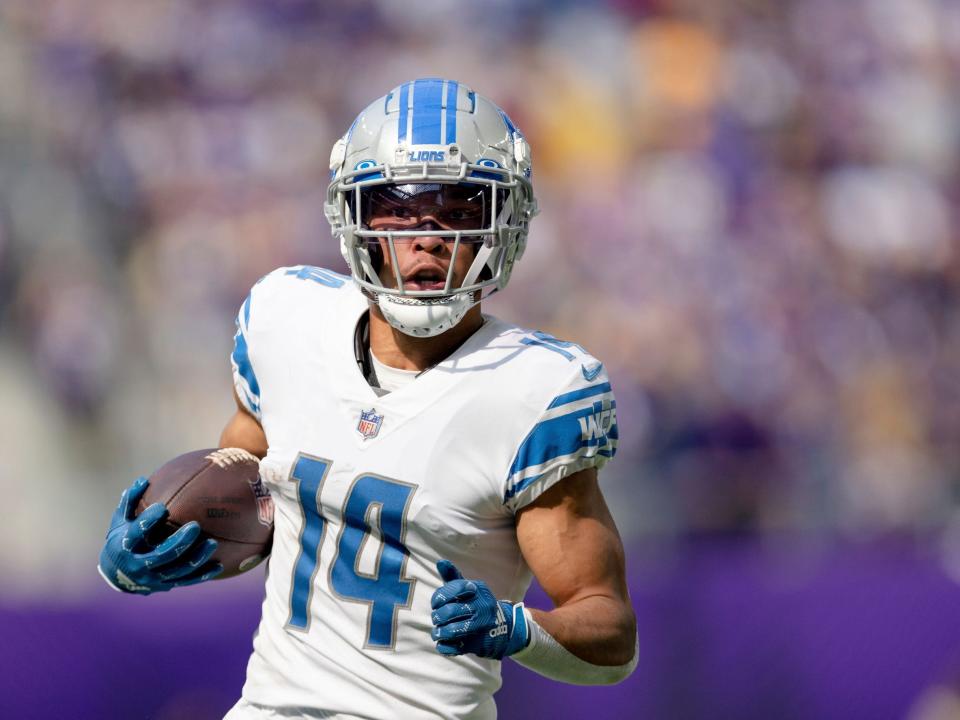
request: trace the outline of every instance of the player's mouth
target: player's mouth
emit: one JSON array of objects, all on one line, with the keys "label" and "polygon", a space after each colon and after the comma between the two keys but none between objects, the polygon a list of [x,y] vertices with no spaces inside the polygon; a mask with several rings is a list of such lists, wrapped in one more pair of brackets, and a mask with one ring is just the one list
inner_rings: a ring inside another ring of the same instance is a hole
[{"label": "player's mouth", "polygon": [[428,268],[421,268],[405,277],[403,286],[405,290],[419,291],[440,290],[444,289],[446,282],[446,273],[441,269],[437,267],[432,267]]}]

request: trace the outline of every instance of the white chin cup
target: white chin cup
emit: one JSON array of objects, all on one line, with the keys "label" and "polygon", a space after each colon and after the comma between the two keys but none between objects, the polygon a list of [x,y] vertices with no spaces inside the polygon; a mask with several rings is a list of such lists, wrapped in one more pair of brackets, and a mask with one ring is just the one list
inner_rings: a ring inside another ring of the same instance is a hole
[{"label": "white chin cup", "polygon": [[418,299],[378,293],[377,302],[385,318],[391,326],[410,336],[419,337],[432,337],[447,331],[461,321],[468,310],[475,304],[471,298],[471,293],[460,293],[448,298],[444,298],[442,302],[430,302]]}]

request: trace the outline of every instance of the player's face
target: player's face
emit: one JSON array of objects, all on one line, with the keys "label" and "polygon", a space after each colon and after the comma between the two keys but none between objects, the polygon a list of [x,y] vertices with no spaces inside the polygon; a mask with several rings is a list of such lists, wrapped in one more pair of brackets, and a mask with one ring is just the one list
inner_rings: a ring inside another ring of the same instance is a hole
[{"label": "player's face", "polygon": [[[364,220],[370,230],[459,231],[477,230],[489,223],[489,206],[486,200],[489,190],[481,186],[433,184],[375,188],[367,192]],[[444,290],[449,269],[453,267],[450,289],[459,289],[474,259],[477,246],[482,243],[482,237],[461,235],[460,246],[455,252],[455,238],[427,234],[414,237],[394,237],[396,264],[405,290]],[[384,259],[378,275],[385,286],[391,288],[398,287],[393,258],[387,238],[377,238]]]}]

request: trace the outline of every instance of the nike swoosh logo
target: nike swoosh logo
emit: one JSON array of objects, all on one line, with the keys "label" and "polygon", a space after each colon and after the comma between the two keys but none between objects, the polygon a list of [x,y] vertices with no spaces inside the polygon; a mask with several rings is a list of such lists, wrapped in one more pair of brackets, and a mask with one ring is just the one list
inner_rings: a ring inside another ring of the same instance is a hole
[{"label": "nike swoosh logo", "polygon": [[581,365],[581,371],[584,378],[589,382],[593,381],[603,369],[603,362],[599,362],[593,367],[588,369],[585,365]]}]

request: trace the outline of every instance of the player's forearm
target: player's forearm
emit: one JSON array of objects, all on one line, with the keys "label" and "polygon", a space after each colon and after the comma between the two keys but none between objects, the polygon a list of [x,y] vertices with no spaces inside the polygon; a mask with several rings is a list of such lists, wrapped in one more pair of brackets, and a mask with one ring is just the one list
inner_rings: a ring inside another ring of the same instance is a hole
[{"label": "player's forearm", "polygon": [[590,595],[567,603],[550,611],[528,608],[535,621],[568,651],[585,661],[596,665],[609,666],[622,665],[632,661],[636,647],[636,622],[634,613],[630,605],[618,599],[604,595]]}]

